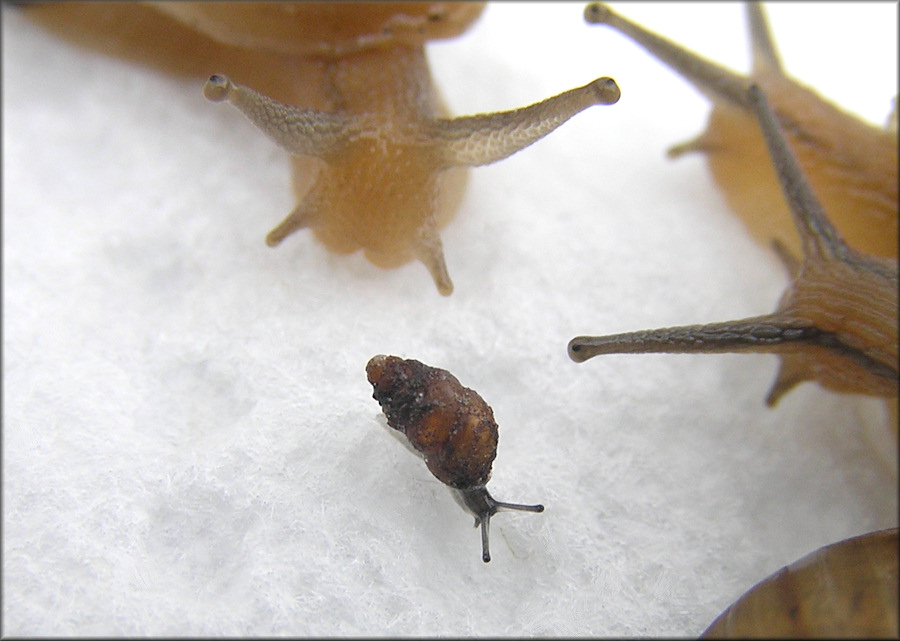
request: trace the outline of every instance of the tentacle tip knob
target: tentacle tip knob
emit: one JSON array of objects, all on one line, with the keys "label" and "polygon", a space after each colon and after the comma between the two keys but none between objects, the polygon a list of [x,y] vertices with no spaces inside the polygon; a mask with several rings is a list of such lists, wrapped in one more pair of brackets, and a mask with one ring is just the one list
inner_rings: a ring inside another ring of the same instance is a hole
[{"label": "tentacle tip knob", "polygon": [[226,100],[229,92],[233,85],[227,76],[218,74],[210,76],[204,86],[203,93],[205,98],[212,102],[220,102]]},{"label": "tentacle tip knob", "polygon": [[594,2],[587,5],[584,12],[584,18],[587,23],[594,24],[602,24],[608,22],[611,15],[610,9],[604,4],[598,2]]},{"label": "tentacle tip knob", "polygon": [[568,354],[571,360],[575,362],[583,362],[589,358],[589,355],[584,352],[580,336],[570,340],[567,348]]},{"label": "tentacle tip knob", "polygon": [[589,84],[597,99],[597,103],[608,105],[615,104],[621,98],[621,92],[619,87],[614,79],[609,77],[601,77]]}]

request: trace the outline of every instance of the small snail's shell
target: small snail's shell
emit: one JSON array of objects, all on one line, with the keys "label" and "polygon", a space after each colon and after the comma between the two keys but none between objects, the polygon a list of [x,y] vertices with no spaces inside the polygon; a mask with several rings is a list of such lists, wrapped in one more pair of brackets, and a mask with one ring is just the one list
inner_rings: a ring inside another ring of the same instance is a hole
[{"label": "small snail's shell", "polygon": [[826,546],[781,569],[756,585],[722,613],[702,634],[700,638],[898,638],[898,532],[897,528],[866,534]]},{"label": "small snail's shell", "polygon": [[498,439],[498,428],[491,409],[477,393],[461,385],[457,378],[445,370],[428,366],[418,361],[380,355],[372,358],[366,368],[368,380],[374,387],[373,396],[381,405],[389,426],[403,433],[414,448],[422,454],[429,469],[442,483],[457,489],[464,489],[487,483],[490,477],[492,463],[496,455]]},{"label": "small snail's shell", "polygon": [[768,158],[767,148],[751,111],[742,97],[750,83],[760,86],[767,95],[816,194],[849,246],[865,253],[882,257],[898,257],[898,140],[896,127],[878,128],[836,107],[788,76],[783,69],[760,4],[747,2],[747,18],[752,42],[753,68],[748,77],[735,74],[633,23],[599,3],[589,4],[584,13],[587,22],[606,24],[628,36],[694,84],[712,103],[707,129],[695,139],[669,149],[670,157],[696,151],[705,153],[711,172],[728,202],[758,239],[767,244],[774,238],[797,254],[801,245]]}]

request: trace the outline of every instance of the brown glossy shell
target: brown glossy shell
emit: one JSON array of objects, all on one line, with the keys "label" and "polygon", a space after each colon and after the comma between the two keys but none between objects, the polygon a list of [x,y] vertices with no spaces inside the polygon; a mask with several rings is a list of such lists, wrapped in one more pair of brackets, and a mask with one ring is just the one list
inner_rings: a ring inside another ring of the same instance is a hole
[{"label": "brown glossy shell", "polygon": [[447,371],[426,365],[416,360],[408,360],[393,356],[378,355],[372,358],[366,366],[367,378],[374,388],[373,397],[379,402],[390,426],[404,434],[414,448],[422,454],[429,469],[441,482],[455,489],[465,489],[486,484],[490,477],[492,463],[496,455],[498,439],[498,428],[491,409],[476,392],[461,385],[457,378]]},{"label": "brown glossy shell", "polygon": [[889,529],[852,538],[822,548],[783,568],[756,585],[721,614],[701,636],[707,638],[784,637],[789,638],[881,637],[898,638],[898,529]]}]

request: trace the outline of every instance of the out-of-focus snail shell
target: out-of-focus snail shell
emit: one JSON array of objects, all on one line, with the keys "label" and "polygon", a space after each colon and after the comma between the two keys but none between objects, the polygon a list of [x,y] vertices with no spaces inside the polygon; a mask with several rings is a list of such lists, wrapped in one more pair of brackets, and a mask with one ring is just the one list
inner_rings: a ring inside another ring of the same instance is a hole
[{"label": "out-of-focus snail shell", "polygon": [[898,638],[898,530],[894,528],[851,538],[822,548],[783,568],[757,584],[723,612],[702,634],[701,638],[833,638],[845,637],[868,638]]}]

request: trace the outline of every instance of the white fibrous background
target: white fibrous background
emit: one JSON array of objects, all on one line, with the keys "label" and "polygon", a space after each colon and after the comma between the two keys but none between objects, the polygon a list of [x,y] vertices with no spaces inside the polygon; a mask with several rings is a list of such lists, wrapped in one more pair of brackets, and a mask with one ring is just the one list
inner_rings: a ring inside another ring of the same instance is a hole
[{"label": "white fibrous background", "polygon": [[[331,255],[305,231],[272,250],[262,240],[293,206],[287,156],[229,107],[206,102],[197,83],[91,53],[54,38],[3,4],[3,633],[11,635],[699,635],[726,606],[767,575],[826,544],[898,524],[896,445],[880,401],[801,384],[771,410],[762,402],[779,364],[772,355],[615,355],[574,364],[565,351],[571,337],[740,318],[772,311],[787,281],[775,253],[751,238],[725,204],[699,155],[668,161],[664,150],[702,131],[710,103],[692,87],[625,37],[582,20],[583,3],[493,3],[466,35],[428,46],[435,79],[454,114],[511,110],[609,74],[623,90],[618,105],[592,107],[513,158],[473,171],[460,213],[441,235],[456,293],[442,298],[421,263],[385,271],[357,255]],[[544,503],[544,514],[501,513],[492,520],[492,563],[483,564],[474,523],[420,461],[389,435],[363,368],[379,352],[415,359],[450,371],[490,403],[501,430],[490,490],[501,501]],[[872,123],[884,124],[897,90],[897,4],[776,4],[768,8],[774,34],[788,72]],[[738,71],[749,69],[748,42],[739,4],[614,4],[622,14]]]}]

